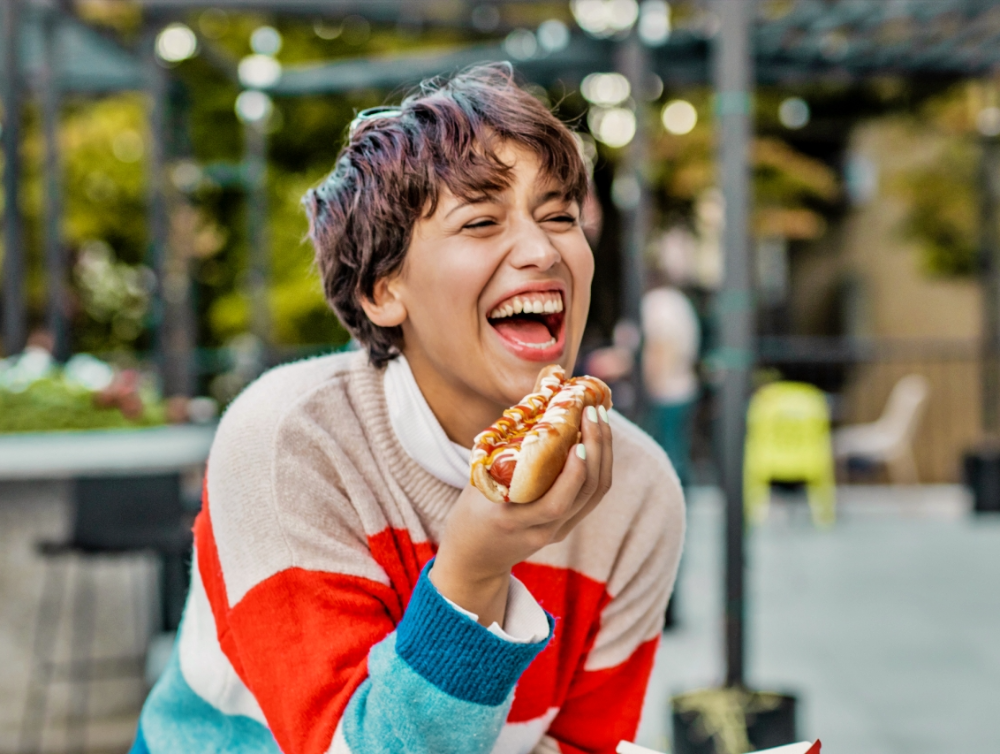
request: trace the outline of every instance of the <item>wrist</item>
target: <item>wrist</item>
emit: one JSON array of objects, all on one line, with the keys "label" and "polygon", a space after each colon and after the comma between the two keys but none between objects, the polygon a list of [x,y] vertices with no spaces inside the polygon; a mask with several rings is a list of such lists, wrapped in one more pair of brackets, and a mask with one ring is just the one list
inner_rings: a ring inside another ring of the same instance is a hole
[{"label": "wrist", "polygon": [[428,575],[431,582],[440,594],[455,604],[478,616],[480,625],[488,626],[495,622],[502,626],[511,576],[510,571],[476,574],[468,568],[458,567],[446,557],[442,559],[440,551]]}]

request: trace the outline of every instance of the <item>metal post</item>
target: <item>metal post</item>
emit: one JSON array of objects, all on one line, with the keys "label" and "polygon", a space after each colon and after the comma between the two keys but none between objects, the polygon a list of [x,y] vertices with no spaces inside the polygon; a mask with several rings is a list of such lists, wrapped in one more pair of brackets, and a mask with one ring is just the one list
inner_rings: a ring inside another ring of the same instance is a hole
[{"label": "metal post", "polygon": [[2,24],[3,74],[0,86],[4,114],[2,136],[2,146],[4,157],[4,173],[3,180],[4,196],[3,319],[3,348],[8,355],[19,353],[26,344],[26,310],[24,290],[24,256],[19,195],[21,167],[19,151],[20,143],[20,121],[21,117],[18,25],[21,0],[3,0],[0,4],[0,20]]},{"label": "metal post", "polygon": [[56,37],[58,15],[51,11],[42,11],[42,32],[43,52],[39,69],[38,82],[45,147],[44,176],[45,191],[43,232],[47,277],[48,296],[46,324],[53,341],[54,354],[59,361],[68,358],[70,351],[69,334],[66,319],[66,263],[62,235],[63,204],[58,137],[61,96],[57,83],[59,52]]},{"label": "metal post", "polygon": [[167,134],[167,103],[169,82],[167,72],[156,60],[155,44],[158,28],[151,24],[145,30],[143,44],[144,65],[146,73],[146,83],[149,100],[149,129],[147,170],[148,234],[147,263],[154,273],[156,287],[151,293],[149,320],[155,365],[162,381],[165,371],[163,298],[164,288],[164,268],[169,236],[169,220],[164,182],[165,176]]},{"label": "metal post", "polygon": [[[195,244],[195,211],[181,187],[166,179],[161,185],[165,191],[164,200],[170,229],[161,278],[163,323],[161,328],[163,368],[162,374],[164,395],[190,397],[195,391],[194,351],[197,338],[197,316],[194,306],[190,267],[190,262]],[[173,81],[168,100],[170,146],[165,151],[169,156],[168,164],[182,166],[181,159],[190,159],[191,149],[186,126],[189,116],[187,92],[178,81]],[[173,167],[167,171],[174,176]]]},{"label": "metal post", "polygon": [[[623,263],[621,319],[633,324],[637,330],[641,327],[641,301],[645,288],[644,249],[648,239],[651,217],[650,194],[645,168],[649,150],[649,136],[642,110],[643,94],[650,68],[649,52],[634,32],[616,48],[616,68],[629,80],[637,108],[635,136],[626,149],[615,175],[613,196],[620,215]],[[636,353],[636,365],[631,378],[635,397],[630,414],[633,419],[641,419],[646,407],[640,352]]]},{"label": "metal post", "polygon": [[251,330],[266,351],[271,342],[271,322],[268,298],[268,285],[270,274],[270,254],[267,227],[268,204],[267,199],[267,143],[266,120],[259,122],[247,122],[244,127],[245,149],[245,175],[247,190],[247,231],[249,252],[248,261],[248,284],[251,307]]},{"label": "metal post", "polygon": [[750,31],[752,4],[741,0],[715,0],[715,11],[722,23],[713,43],[713,73],[715,89],[719,159],[719,180],[725,205],[723,234],[724,280],[716,302],[716,314],[719,323],[721,383],[719,433],[717,444],[720,455],[720,469],[726,502],[726,602],[725,607],[726,685],[744,686],[744,563],[743,452],[750,369],[754,352],[754,315],[751,284],[749,227],[750,175],[749,165],[751,90],[753,83]]},{"label": "metal post", "polygon": [[982,154],[979,173],[979,237],[982,295],[982,339],[983,343],[981,372],[982,404],[982,425],[984,434],[995,438],[1000,432],[1000,238],[998,232],[1000,201],[1000,141],[994,138],[983,138],[982,143]]}]

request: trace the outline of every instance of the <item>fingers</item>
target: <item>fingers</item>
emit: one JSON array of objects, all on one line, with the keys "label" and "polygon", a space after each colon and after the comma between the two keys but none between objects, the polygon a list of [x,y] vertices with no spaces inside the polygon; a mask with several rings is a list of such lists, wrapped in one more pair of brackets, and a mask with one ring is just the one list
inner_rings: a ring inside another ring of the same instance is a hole
[{"label": "fingers", "polygon": [[610,487],[612,482],[613,453],[612,434],[607,412],[601,406],[598,410],[600,420],[601,438],[601,449],[599,473],[595,491],[560,527],[554,539],[560,541],[599,504]]},{"label": "fingers", "polygon": [[613,459],[611,430],[606,410],[587,407],[581,414],[581,442],[571,448],[562,470],[550,490],[534,503],[494,506],[496,516],[507,519],[510,524],[538,529],[540,535],[552,537],[563,530],[567,533],[600,502],[610,486]]},{"label": "fingers", "polygon": [[581,441],[571,451],[563,471],[551,490],[541,499],[549,504],[545,506],[549,521],[559,527],[568,519],[573,517],[583,508],[600,492],[602,480],[602,470],[606,463],[604,457],[610,444],[610,427],[594,407],[586,407],[581,418]]}]

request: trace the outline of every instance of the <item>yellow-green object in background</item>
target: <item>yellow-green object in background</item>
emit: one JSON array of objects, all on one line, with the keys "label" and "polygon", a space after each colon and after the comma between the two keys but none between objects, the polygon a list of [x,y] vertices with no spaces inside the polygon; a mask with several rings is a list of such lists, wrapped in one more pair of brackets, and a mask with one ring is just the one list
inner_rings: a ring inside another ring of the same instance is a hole
[{"label": "yellow-green object in background", "polygon": [[750,523],[759,523],[767,516],[771,481],[805,483],[814,523],[818,526],[831,526],[835,518],[835,483],[829,412],[824,393],[813,385],[796,382],[775,382],[760,388],[752,397],[748,411],[744,466],[744,501],[747,518]]}]

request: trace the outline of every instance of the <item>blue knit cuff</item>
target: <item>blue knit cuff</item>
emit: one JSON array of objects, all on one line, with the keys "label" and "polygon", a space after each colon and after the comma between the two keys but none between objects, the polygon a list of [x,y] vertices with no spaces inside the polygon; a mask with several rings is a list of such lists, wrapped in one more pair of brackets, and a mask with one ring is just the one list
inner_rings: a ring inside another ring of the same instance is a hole
[{"label": "blue knit cuff", "polygon": [[434,560],[424,567],[403,618],[396,629],[396,652],[411,668],[432,684],[454,698],[483,705],[496,706],[504,702],[523,672],[551,638],[554,620],[547,612],[549,636],[542,641],[530,644],[513,643],[497,637],[481,625],[454,609],[440,594],[427,576]]}]

